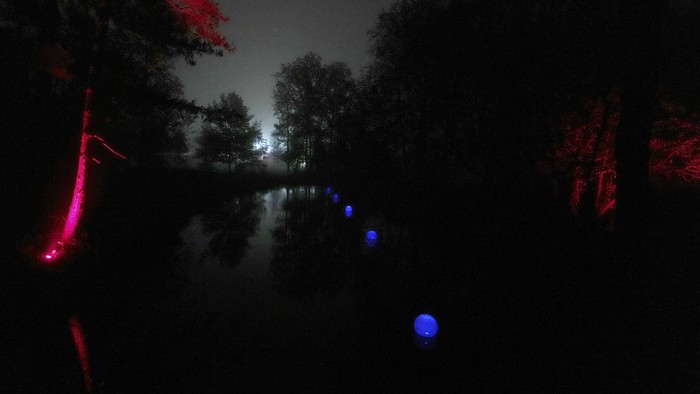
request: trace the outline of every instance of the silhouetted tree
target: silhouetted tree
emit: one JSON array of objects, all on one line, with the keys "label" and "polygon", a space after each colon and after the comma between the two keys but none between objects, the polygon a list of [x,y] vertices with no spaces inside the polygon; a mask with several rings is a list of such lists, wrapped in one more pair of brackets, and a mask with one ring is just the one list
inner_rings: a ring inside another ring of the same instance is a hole
[{"label": "silhouetted tree", "polygon": [[243,104],[243,100],[234,92],[227,94],[222,94],[220,98],[205,109],[206,116],[201,133],[197,141],[199,145],[196,155],[206,162],[219,162],[225,164],[230,172],[233,166],[239,167],[251,162],[256,159],[256,144],[262,143],[262,136],[260,122],[252,122],[253,116],[248,114],[248,108]]},{"label": "silhouetted tree", "polygon": [[[20,1],[2,1],[0,16],[0,36],[12,49],[2,63],[3,103],[7,103],[1,123],[3,129],[23,129],[22,137],[12,140],[8,150],[13,153],[13,163],[19,168],[32,168],[35,173],[19,179],[17,195],[37,196],[50,183],[53,190],[63,190],[62,184],[69,184],[76,172],[68,162],[69,151],[79,156],[78,178],[88,179],[89,167],[109,156],[102,154],[108,150],[89,149],[91,145],[102,146],[96,136],[111,141],[112,145],[130,156],[134,153],[142,166],[164,150],[176,149],[171,143],[176,138],[183,139],[178,125],[173,131],[164,128],[186,123],[186,118],[177,119],[173,108],[197,111],[193,104],[182,99],[177,80],[172,75],[171,59],[183,57],[192,64],[196,54],[223,54],[216,46],[226,43],[194,34],[201,30],[183,25],[179,19],[180,11],[173,9],[167,1],[144,2],[136,1]],[[220,20],[220,14],[210,1],[199,1],[198,5],[207,6],[199,20],[204,22],[211,15]],[[31,212],[31,216],[43,216],[50,212]],[[83,194],[77,186],[74,195]],[[88,186],[94,179],[82,183]],[[81,115],[84,110],[91,116]]]},{"label": "silhouetted tree", "polygon": [[620,119],[615,142],[615,150],[617,161],[616,220],[616,231],[621,234],[628,235],[642,231],[647,227],[646,219],[649,208],[649,169],[651,132],[659,102],[659,64],[661,27],[666,14],[667,0],[654,0],[643,2],[622,2],[620,28],[624,53],[623,66],[626,71],[621,77],[620,110]]},{"label": "silhouetted tree", "polygon": [[330,156],[344,150],[343,146],[347,146],[348,120],[354,99],[354,82],[349,68],[343,63],[335,63],[325,66],[321,62],[321,58],[316,54],[310,53],[290,63],[283,64],[281,71],[276,74],[276,84],[273,93],[275,112],[278,118],[273,135],[276,140],[283,148],[282,159],[289,165],[298,169],[302,164],[316,170],[333,162]]}]

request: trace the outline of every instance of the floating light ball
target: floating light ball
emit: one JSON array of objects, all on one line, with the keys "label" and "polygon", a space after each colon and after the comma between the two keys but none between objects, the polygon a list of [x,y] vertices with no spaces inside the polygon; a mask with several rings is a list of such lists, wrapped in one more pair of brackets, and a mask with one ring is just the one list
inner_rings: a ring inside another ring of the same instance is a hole
[{"label": "floating light ball", "polygon": [[331,193],[331,187],[327,187],[326,190],[326,194],[330,195]]},{"label": "floating light ball", "polygon": [[378,241],[378,236],[375,230],[369,230],[366,235],[366,242],[369,247],[373,247],[377,245]]},{"label": "floating light ball", "polygon": [[414,321],[414,329],[415,333],[421,337],[426,338],[434,338],[438,331],[438,324],[435,318],[428,314],[420,314]]},{"label": "floating light ball", "polygon": [[348,205],[349,206],[346,206],[344,210],[345,212],[345,216],[349,218],[352,217],[353,211],[353,210],[352,206]]},{"label": "floating light ball", "polygon": [[333,194],[332,199],[332,200],[334,203],[338,203],[339,201],[339,195],[337,194]]}]

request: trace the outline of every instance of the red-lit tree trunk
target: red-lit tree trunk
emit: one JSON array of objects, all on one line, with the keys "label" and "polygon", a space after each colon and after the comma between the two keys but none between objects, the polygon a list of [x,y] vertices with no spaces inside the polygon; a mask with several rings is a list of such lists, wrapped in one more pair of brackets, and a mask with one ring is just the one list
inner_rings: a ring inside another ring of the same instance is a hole
[{"label": "red-lit tree trunk", "polygon": [[40,256],[46,261],[52,261],[59,257],[64,247],[73,241],[84,209],[85,193],[88,173],[87,168],[89,160],[88,151],[88,145],[93,134],[93,86],[96,72],[95,65],[101,44],[106,34],[108,19],[106,13],[106,0],[99,2],[98,17],[92,51],[93,58],[89,67],[87,81],[87,86],[85,90],[83,113],[81,124],[81,137],[75,181],[72,198],[60,237],[52,239],[48,249]]},{"label": "red-lit tree trunk", "polygon": [[[61,255],[66,247],[74,242],[75,236],[81,222],[84,207],[88,173],[88,165],[91,160],[99,162],[89,154],[89,142],[95,140],[101,143],[103,147],[121,159],[127,159],[106,144],[104,140],[94,133],[93,109],[94,93],[93,87],[96,73],[96,63],[99,56],[100,48],[104,40],[108,26],[108,19],[106,9],[107,0],[100,0],[97,10],[98,17],[92,51],[93,59],[89,62],[89,67],[81,127],[81,136],[76,175],[72,198],[61,234],[53,234],[47,249],[39,257],[46,262],[56,261]],[[220,23],[228,19],[220,13],[217,5],[210,0],[166,0],[173,10],[181,19],[186,28],[191,32],[215,46],[220,46],[232,52],[234,48],[216,30]]]}]

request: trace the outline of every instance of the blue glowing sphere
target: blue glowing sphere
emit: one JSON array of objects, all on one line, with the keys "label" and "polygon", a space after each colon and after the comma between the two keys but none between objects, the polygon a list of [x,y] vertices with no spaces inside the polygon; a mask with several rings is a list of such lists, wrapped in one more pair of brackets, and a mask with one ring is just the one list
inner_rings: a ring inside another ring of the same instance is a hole
[{"label": "blue glowing sphere", "polygon": [[334,203],[338,203],[339,201],[339,195],[337,194],[333,194],[332,199],[332,200]]},{"label": "blue glowing sphere", "polygon": [[426,338],[434,338],[438,331],[438,324],[435,318],[428,314],[420,314],[414,321],[414,329],[415,333],[421,337]]},{"label": "blue glowing sphere", "polygon": [[331,187],[327,187],[326,190],[326,194],[331,194]]},{"label": "blue glowing sphere", "polygon": [[349,205],[345,207],[345,216],[349,218],[351,217],[353,213],[353,209],[352,206]]},{"label": "blue glowing sphere", "polygon": [[378,241],[378,237],[377,233],[373,230],[371,230],[367,232],[366,237],[366,244],[371,248],[375,247],[377,245]]}]

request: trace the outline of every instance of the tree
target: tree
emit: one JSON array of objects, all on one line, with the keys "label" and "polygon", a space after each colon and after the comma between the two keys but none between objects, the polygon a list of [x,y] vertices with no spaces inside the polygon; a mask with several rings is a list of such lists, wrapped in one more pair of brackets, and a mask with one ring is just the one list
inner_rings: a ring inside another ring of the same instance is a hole
[{"label": "tree", "polygon": [[286,163],[288,174],[291,166],[296,166],[298,158],[301,155],[295,150],[296,146],[292,138],[294,131],[294,127],[292,121],[292,113],[293,93],[290,85],[284,83],[281,79],[282,76],[289,67],[288,65],[283,65],[281,72],[276,75],[277,80],[273,92],[274,110],[278,120],[271,135],[274,141],[273,148],[276,156]]},{"label": "tree", "polygon": [[[25,63],[26,67],[6,70],[16,82],[9,85],[8,96],[17,93],[23,98],[16,109],[8,108],[14,115],[4,122],[12,128],[25,122],[26,104],[35,96],[63,101],[65,124],[75,124],[75,118],[82,119],[77,153],[78,159],[73,195],[61,234],[52,237],[48,252],[41,256],[46,260],[53,260],[60,249],[57,245],[71,243],[81,221],[87,186],[91,183],[89,167],[101,162],[94,146],[103,147],[105,152],[116,152],[105,140],[115,141],[114,147],[128,146],[129,136],[139,135],[111,127],[132,115],[143,115],[148,118],[147,111],[168,105],[188,106],[181,97],[152,95],[156,74],[169,75],[169,60],[180,55],[192,64],[196,54],[223,54],[216,47],[233,50],[223,37],[212,34],[224,18],[210,0],[172,2],[162,1],[144,3],[139,1],[109,2],[105,0],[94,2],[70,1],[11,1],[2,2],[2,35],[10,38],[11,45],[24,48],[18,55],[13,55],[12,62]],[[56,133],[54,115],[39,118],[27,132],[28,140],[49,141],[64,132]],[[152,99],[147,105],[128,108],[128,88],[120,91],[117,86],[138,87],[130,91]],[[42,157],[43,150],[38,149],[39,161],[50,163],[52,158]],[[180,23],[173,15],[180,16],[184,13],[192,15]],[[75,143],[71,137],[64,137],[63,145]],[[32,157],[20,155],[20,159],[33,163]],[[158,139],[140,138],[140,142],[150,142]],[[38,48],[40,62],[33,59]],[[32,64],[39,64],[43,68],[36,71]],[[43,103],[48,107],[56,107],[55,103]],[[141,137],[150,131],[141,129]],[[14,151],[20,152],[25,148],[21,146]],[[146,122],[132,122],[140,126]]]},{"label": "tree", "polygon": [[196,154],[205,163],[219,162],[225,164],[230,172],[234,166],[238,168],[256,159],[256,144],[262,143],[262,133],[259,121],[251,122],[253,118],[248,112],[248,108],[244,105],[243,100],[234,92],[222,94],[219,100],[215,101],[205,109],[205,118],[201,133],[197,139],[198,147]]},{"label": "tree", "polygon": [[303,165],[315,170],[324,167],[328,167],[333,160],[329,155],[336,152],[346,141],[338,137],[347,131],[344,127],[354,99],[355,84],[349,69],[344,63],[334,63],[326,66],[322,65],[320,56],[314,53],[309,53],[293,62],[283,64],[280,72],[275,75],[277,79],[273,94],[275,112],[278,118],[273,135],[284,151],[282,159],[287,163],[288,167],[293,166],[297,169]]},{"label": "tree", "polygon": [[637,235],[647,227],[646,219],[649,208],[649,172],[651,132],[655,118],[655,112],[658,107],[659,85],[659,63],[661,27],[667,6],[667,0],[656,0],[640,3],[623,3],[622,11],[625,19],[620,22],[622,41],[628,55],[624,62],[626,72],[621,78],[620,111],[620,119],[615,142],[615,151],[617,159],[616,222],[616,231],[623,236]]}]

